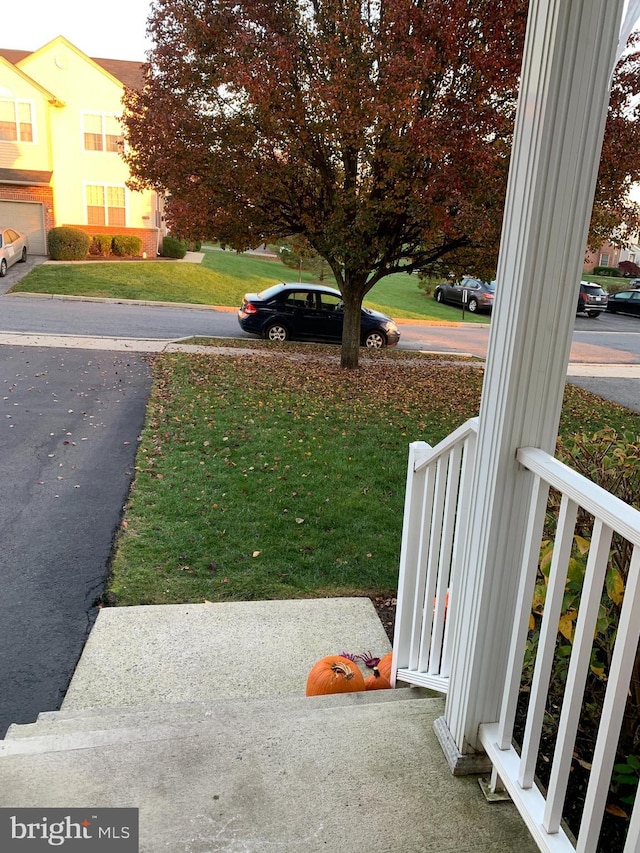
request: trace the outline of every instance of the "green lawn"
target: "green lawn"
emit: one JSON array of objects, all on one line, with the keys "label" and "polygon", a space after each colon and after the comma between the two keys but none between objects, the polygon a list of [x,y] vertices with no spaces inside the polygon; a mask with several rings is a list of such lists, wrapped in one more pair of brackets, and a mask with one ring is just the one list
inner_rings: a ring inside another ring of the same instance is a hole
[{"label": "green lawn", "polygon": [[[434,361],[383,353],[363,358],[359,372],[340,371],[336,360],[321,356],[295,358],[273,351],[269,356],[169,355],[154,359],[155,381],[136,463],[136,477],[118,541],[110,587],[120,605],[214,600],[280,598],[351,594],[393,594],[397,581],[408,443],[422,438],[433,444],[477,412],[483,371],[469,366],[444,366]],[[561,432],[594,431],[608,425],[640,435],[640,417],[573,386],[567,386]]]},{"label": "green lawn", "polygon": [[[258,292],[279,281],[298,281],[298,272],[287,268],[278,261],[226,251],[209,249],[205,251],[202,265],[164,260],[43,264],[38,266],[13,287],[12,292],[24,292],[139,300],[174,302],[238,307],[245,292]],[[440,305],[430,296],[426,296],[417,286],[418,277],[397,273],[378,283],[369,294],[365,304],[398,319],[404,318],[451,322],[461,322],[462,314],[459,309]],[[470,315],[467,311],[464,321],[487,324],[488,317]],[[302,272],[302,280],[308,282],[315,280],[311,274]],[[324,278],[327,285],[336,286],[332,276]]]}]

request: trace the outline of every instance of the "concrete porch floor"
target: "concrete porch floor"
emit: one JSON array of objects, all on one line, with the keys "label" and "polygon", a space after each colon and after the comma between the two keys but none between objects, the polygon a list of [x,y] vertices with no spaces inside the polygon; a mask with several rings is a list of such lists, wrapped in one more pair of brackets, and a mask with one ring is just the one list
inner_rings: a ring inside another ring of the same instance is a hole
[{"label": "concrete porch floor", "polygon": [[532,853],[537,849],[512,803],[487,804],[475,777],[452,778],[432,727],[443,711],[444,701],[412,688],[311,698],[304,697],[307,672],[322,655],[344,651],[383,654],[390,649],[385,633],[369,599],[320,599],[104,609],[99,615],[60,712],[43,713],[35,724],[11,727],[0,747],[0,807],[139,808],[140,852],[205,853],[212,851],[344,851],[348,853],[411,853],[421,851],[484,851]]}]

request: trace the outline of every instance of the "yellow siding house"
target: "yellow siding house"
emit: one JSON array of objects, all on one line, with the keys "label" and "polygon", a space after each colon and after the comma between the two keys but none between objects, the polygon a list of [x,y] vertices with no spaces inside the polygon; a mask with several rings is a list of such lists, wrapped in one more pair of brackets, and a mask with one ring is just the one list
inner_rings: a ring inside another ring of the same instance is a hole
[{"label": "yellow siding house", "polygon": [[0,224],[29,233],[31,253],[47,254],[47,233],[52,227],[63,225],[78,227],[91,236],[99,234],[134,234],[142,239],[142,249],[150,258],[156,255],[163,235],[162,200],[154,191],[134,192],[127,188],[128,170],[122,158],[122,128],[120,122],[124,87],[140,88],[143,78],[142,66],[135,62],[90,58],[63,37],[58,37],[34,52],[0,49]]}]

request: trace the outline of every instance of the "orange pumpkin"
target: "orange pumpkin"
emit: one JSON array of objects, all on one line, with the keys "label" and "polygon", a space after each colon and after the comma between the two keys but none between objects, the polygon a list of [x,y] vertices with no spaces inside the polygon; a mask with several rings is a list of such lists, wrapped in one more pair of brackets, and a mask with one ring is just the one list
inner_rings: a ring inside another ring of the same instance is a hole
[{"label": "orange pumpkin", "polygon": [[314,665],[307,678],[306,695],[310,696],[349,692],[357,692],[365,689],[364,678],[356,663],[340,655],[331,655],[320,660]]},{"label": "orange pumpkin", "polygon": [[377,669],[381,677],[387,681],[390,686],[391,675],[392,657],[394,653],[390,652],[383,656],[377,665]]},{"label": "orange pumpkin", "polygon": [[390,689],[391,685],[389,680],[381,675],[377,667],[375,667],[371,675],[367,676],[365,679],[365,690]]}]

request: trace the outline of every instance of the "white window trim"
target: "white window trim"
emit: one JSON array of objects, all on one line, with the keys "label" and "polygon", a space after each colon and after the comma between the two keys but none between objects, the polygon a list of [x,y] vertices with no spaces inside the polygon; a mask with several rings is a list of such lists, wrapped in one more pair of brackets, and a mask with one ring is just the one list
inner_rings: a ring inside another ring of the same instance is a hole
[{"label": "white window trim", "polygon": [[[7,95],[0,95],[0,100],[14,103],[14,114],[16,117],[16,127],[18,139],[14,140],[0,140],[1,144],[24,145],[33,145],[37,144],[37,135],[36,114],[35,101],[24,98],[18,98]],[[24,141],[20,139],[18,113],[17,104],[29,104],[31,113],[32,141]]]},{"label": "white window trim", "polygon": [[[120,123],[121,116],[117,113],[89,110],[81,111],[81,126],[80,130],[81,140],[81,148],[83,152],[92,155],[96,154],[101,155],[120,155],[120,150],[116,151],[108,151],[106,148],[106,138],[104,118],[115,118]],[[103,148],[100,150],[89,149],[85,147],[85,116],[99,116],[101,119]],[[121,127],[122,133],[124,137],[124,129]]]},{"label": "white window trim", "polygon": [[[83,200],[85,212],[85,222],[88,227],[92,227],[88,221],[87,187],[102,187],[104,191],[105,226],[97,226],[95,227],[120,228],[130,228],[129,193],[125,183],[104,183],[97,181],[85,181],[83,184]],[[108,220],[107,212],[108,208],[107,201],[107,190],[110,188],[116,188],[124,190],[124,198],[125,224],[111,226]]]}]

